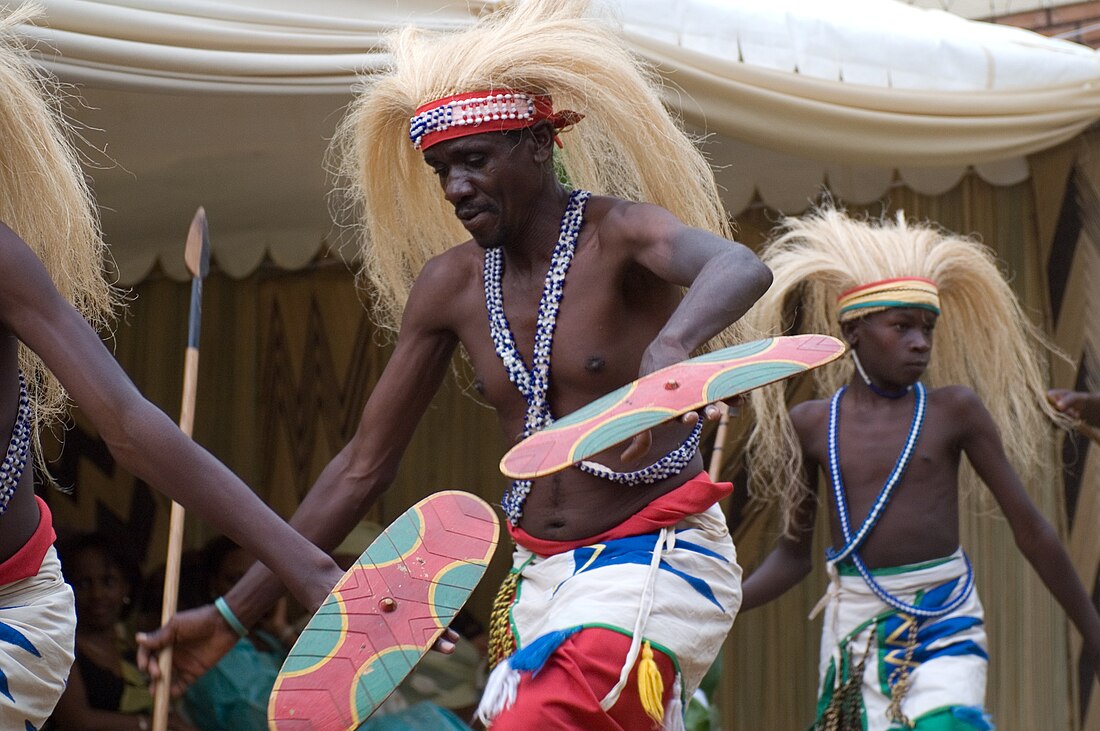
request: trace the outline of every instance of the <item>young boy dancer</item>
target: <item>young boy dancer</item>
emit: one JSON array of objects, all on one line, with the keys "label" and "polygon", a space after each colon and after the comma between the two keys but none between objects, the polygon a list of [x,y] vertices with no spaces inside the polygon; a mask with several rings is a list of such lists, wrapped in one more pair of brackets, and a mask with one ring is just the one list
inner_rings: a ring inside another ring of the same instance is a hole
[{"label": "young boy dancer", "polygon": [[826,557],[830,585],[816,612],[824,608],[817,729],[991,729],[984,707],[987,654],[981,604],[975,591],[971,564],[959,544],[960,466],[964,455],[1006,516],[1018,546],[1083,635],[1086,652],[1100,659],[1100,620],[1053,528],[1030,500],[1014,464],[1029,478],[1043,462],[1043,434],[1054,415],[1047,404],[1040,355],[1041,336],[1028,322],[986,248],[975,242],[904,222],[859,222],[829,208],[786,223],[781,235],[763,254],[776,282],[749,316],[750,327],[777,331],[793,321],[809,331],[839,330],[851,347],[852,363],[820,374],[815,386],[830,398],[803,402],[787,412],[780,388],[753,395],[758,424],[748,445],[754,482],[784,507],[785,535],[744,584],[744,609],[778,598],[810,572],[818,468],[825,472],[832,538]]}]

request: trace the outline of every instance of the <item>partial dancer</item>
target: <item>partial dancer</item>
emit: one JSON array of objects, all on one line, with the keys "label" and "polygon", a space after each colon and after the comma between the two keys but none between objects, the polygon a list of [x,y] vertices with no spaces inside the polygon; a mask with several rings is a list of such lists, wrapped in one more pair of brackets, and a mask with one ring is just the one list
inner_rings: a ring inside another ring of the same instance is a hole
[{"label": "partial dancer", "polygon": [[0,627],[9,641],[0,644],[0,729],[37,729],[49,715],[64,688],[73,659],[75,620],[73,593],[63,580],[53,544],[55,535],[47,503],[35,495],[33,467],[40,432],[58,423],[70,398],[90,420],[118,463],[143,481],[191,509],[246,547],[287,581],[288,588],[310,608],[317,608],[343,573],[327,555],[289,527],[220,462],[184,435],[168,416],[143,398],[105,347],[95,328],[108,324],[116,298],[103,273],[104,251],[96,210],[76,153],[68,141],[57,98],[12,34],[14,27],[32,18],[34,9],[23,7],[0,19],[0,258],[0,391],[1,429],[7,441],[6,458],[0,466]]},{"label": "partial dancer", "polygon": [[[820,696],[814,729],[883,731],[898,728],[971,730],[992,728],[985,707],[988,656],[982,606],[974,586],[974,570],[959,541],[960,486],[983,483],[1007,519],[1020,550],[1083,635],[1087,654],[1100,660],[1100,619],[1054,529],[1033,503],[1023,485],[1048,480],[1050,422],[1065,423],[1045,400],[1045,341],[1024,314],[989,251],[977,242],[904,221],[858,221],[833,208],[786,220],[778,237],[762,254],[777,282],[749,317],[752,327],[781,330],[793,321],[814,332],[838,331],[851,346],[850,364],[819,370],[814,390],[819,397],[786,410],[782,391],[766,388],[752,395],[757,422],[747,452],[753,485],[782,506],[785,532],[775,548],[744,582],[745,610],[779,597],[811,572],[815,514],[822,499],[828,506],[832,540],[825,557],[830,586],[815,612],[825,611],[820,656]],[[824,472],[825,497],[818,497],[818,471]],[[964,455],[977,477],[962,471]]]}]

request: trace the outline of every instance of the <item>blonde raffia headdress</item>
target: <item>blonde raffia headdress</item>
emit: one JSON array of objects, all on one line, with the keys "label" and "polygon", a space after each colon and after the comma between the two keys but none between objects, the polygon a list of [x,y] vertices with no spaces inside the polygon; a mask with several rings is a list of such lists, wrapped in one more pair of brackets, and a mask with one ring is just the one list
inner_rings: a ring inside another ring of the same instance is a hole
[{"label": "blonde raffia headdress", "polygon": [[407,28],[388,38],[391,63],[387,69],[364,77],[362,90],[341,125],[332,153],[343,182],[342,214],[361,229],[362,274],[372,290],[375,317],[381,325],[395,330],[413,281],[427,260],[468,239],[420,152],[410,142],[410,121],[445,98],[470,93],[481,99],[490,92],[549,98],[557,109],[576,112],[569,125],[583,117],[566,135],[564,147],[556,154],[562,175],[573,185],[593,192],[662,205],[688,224],[729,237],[731,232],[710,167],[690,139],[662,105],[660,85],[655,73],[630,52],[608,18],[594,17],[586,0],[531,0],[503,5],[468,28],[446,33]]},{"label": "blonde raffia headdress", "polygon": [[[1053,421],[1063,426],[1066,420],[1049,406],[1045,396],[1047,386],[1046,357],[1053,350],[1039,329],[1028,319],[997,265],[991,249],[972,239],[953,235],[928,225],[910,223],[899,213],[896,220],[856,220],[833,208],[821,208],[801,217],[786,218],[760,256],[773,272],[773,285],[740,323],[745,337],[815,331],[842,336],[839,323],[889,306],[943,308],[936,326],[931,364],[922,381],[933,387],[959,383],[976,391],[997,423],[1010,460],[1026,484],[1037,484],[1051,460],[1043,435]],[[789,418],[784,387],[758,389],[751,398],[756,423],[746,445],[751,487],[755,497],[779,501],[786,531],[792,531],[795,511],[807,488],[802,475],[801,450]],[[850,358],[814,371],[812,398],[828,397],[852,377]],[[972,484],[973,475],[965,477],[965,485]]]},{"label": "blonde raffia headdress", "polygon": [[[69,138],[56,83],[42,72],[19,42],[15,28],[41,14],[36,4],[26,4],[0,16],[0,219],[21,237],[38,256],[58,290],[96,328],[108,326],[117,296],[104,278],[105,249],[100,233],[98,214],[78,158]],[[19,361],[26,377],[34,412],[34,435],[62,415],[67,402],[63,388],[34,353],[21,344]]]}]

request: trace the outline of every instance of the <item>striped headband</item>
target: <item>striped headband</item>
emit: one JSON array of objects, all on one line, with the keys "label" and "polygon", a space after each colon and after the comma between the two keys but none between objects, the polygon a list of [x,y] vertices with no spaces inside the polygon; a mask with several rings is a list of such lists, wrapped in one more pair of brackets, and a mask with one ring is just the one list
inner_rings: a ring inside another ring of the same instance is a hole
[{"label": "striped headband", "polygon": [[[414,148],[424,150],[442,141],[485,132],[500,132],[528,128],[542,120],[549,120],[559,132],[581,120],[584,115],[567,110],[554,113],[551,97],[501,89],[465,93],[444,97],[421,105],[411,119],[409,136]],[[555,138],[559,146],[562,142]]]},{"label": "striped headband", "polygon": [[838,318],[841,323],[890,308],[903,308],[912,307],[923,308],[940,315],[938,290],[934,281],[925,278],[915,277],[902,277],[882,280],[853,288],[838,296]]}]

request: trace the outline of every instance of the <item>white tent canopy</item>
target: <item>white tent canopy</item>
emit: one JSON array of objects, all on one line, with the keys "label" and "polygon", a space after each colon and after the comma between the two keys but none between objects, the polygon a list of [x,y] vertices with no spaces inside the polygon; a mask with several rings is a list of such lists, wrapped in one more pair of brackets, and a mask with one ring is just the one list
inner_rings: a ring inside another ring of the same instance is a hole
[{"label": "white tent canopy", "polygon": [[[899,174],[907,185],[934,194],[951,188],[971,166],[993,184],[1015,184],[1028,176],[1025,156],[1071,139],[1100,117],[1100,57],[1086,47],[886,0],[623,0],[609,5],[637,52],[654,63],[669,83],[667,99],[692,128],[711,135],[704,148],[716,164],[731,212],[740,211],[758,194],[768,204],[786,211],[799,211],[826,181],[837,194],[856,202],[878,198]],[[408,22],[439,29],[467,24],[497,2],[301,0],[45,0],[46,16],[26,33],[39,42],[39,56],[62,81],[76,83],[87,107],[73,110],[91,144],[106,153],[92,156],[102,167],[93,171],[105,229],[125,284],[140,281],[158,262],[172,276],[183,278],[182,243],[192,211],[201,203],[210,213],[215,258],[230,275],[245,276],[267,256],[283,267],[296,268],[311,260],[333,228],[324,199],[329,186],[322,165],[325,148],[358,75],[386,63],[378,42],[385,32]]]}]

